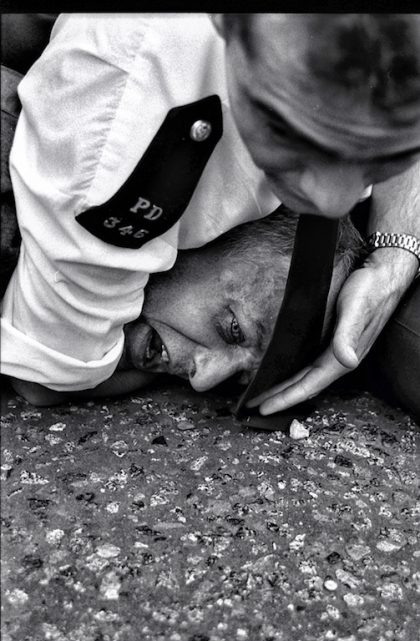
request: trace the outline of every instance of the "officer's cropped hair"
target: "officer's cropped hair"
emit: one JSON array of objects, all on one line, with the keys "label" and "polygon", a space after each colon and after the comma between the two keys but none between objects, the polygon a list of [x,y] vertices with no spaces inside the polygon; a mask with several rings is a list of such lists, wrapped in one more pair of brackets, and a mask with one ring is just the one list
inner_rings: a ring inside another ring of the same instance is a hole
[{"label": "officer's cropped hair", "polygon": [[[290,28],[293,29],[293,22],[299,23],[307,30],[307,43],[305,58],[308,70],[316,77],[330,85],[349,91],[356,98],[367,98],[372,105],[385,112],[391,110],[392,117],[400,115],[392,112],[394,106],[417,101],[420,97],[420,14],[290,14]],[[258,55],[259,44],[256,40],[253,24],[255,14],[224,14],[225,33],[227,40],[233,36],[240,39],[248,55],[252,58]],[[413,110],[413,119],[418,119],[418,111]],[[279,31],[279,39],[283,36]]]},{"label": "officer's cropped hair", "polygon": [[[307,55],[308,68],[318,77],[334,85],[368,96],[372,105],[383,111],[387,111],[398,105],[420,100],[420,15],[388,14],[345,14],[331,16],[317,15],[310,18],[311,33],[318,34],[310,51]],[[413,113],[414,119],[418,119],[418,111]]]}]

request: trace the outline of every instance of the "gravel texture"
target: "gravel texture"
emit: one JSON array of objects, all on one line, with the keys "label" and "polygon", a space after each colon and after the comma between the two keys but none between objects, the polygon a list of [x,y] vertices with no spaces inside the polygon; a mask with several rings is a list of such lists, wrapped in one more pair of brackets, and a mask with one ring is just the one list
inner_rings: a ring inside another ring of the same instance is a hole
[{"label": "gravel texture", "polygon": [[264,432],[242,427],[231,415],[232,402],[225,396],[198,395],[180,385],[147,390],[130,398],[44,409],[34,408],[14,395],[5,400],[2,421],[2,561],[2,641],[418,641],[420,625],[419,455],[420,429],[409,417],[366,394],[326,396],[302,427],[310,433],[296,440],[283,432]]}]

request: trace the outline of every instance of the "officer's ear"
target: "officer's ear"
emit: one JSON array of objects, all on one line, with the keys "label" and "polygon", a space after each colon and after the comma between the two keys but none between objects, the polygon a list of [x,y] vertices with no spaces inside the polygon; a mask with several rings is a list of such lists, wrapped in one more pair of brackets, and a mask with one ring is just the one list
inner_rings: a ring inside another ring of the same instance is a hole
[{"label": "officer's ear", "polygon": [[226,26],[224,18],[224,14],[220,13],[212,13],[214,14],[210,14],[210,18],[216,30],[221,37],[226,40]]}]

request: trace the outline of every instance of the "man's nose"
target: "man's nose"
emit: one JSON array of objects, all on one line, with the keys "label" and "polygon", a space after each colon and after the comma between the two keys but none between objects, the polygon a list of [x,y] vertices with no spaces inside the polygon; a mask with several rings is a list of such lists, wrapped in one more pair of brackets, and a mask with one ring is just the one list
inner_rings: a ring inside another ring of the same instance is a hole
[{"label": "man's nose", "polygon": [[191,386],[197,391],[201,392],[209,390],[235,374],[245,368],[245,363],[246,359],[241,357],[240,353],[227,354],[220,350],[213,350],[202,348],[197,348],[193,356],[193,365],[189,375]]},{"label": "man's nose", "polygon": [[337,161],[332,161],[320,164],[314,167],[309,167],[304,170],[300,182],[300,188],[304,196],[316,206],[320,214],[330,218],[340,218],[349,212],[361,197],[365,186],[363,171],[358,165]]}]

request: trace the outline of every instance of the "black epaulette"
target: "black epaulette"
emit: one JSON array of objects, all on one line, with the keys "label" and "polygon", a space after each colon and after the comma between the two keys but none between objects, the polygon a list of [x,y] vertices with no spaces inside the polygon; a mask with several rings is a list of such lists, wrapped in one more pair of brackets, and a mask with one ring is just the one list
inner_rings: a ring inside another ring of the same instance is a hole
[{"label": "black epaulette", "polygon": [[96,237],[107,243],[124,248],[138,249],[151,240],[163,234],[177,222],[187,207],[209,158],[222,135],[223,130],[221,100],[216,94],[192,103],[171,109],[168,113],[164,121],[131,175],[114,196],[104,204],[88,209],[76,216],[76,221]]}]

